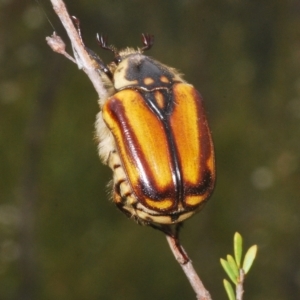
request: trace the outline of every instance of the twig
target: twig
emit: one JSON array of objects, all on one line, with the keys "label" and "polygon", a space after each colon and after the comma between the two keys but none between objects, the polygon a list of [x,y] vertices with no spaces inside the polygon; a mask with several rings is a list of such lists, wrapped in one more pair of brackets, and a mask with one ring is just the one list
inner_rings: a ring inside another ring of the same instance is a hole
[{"label": "twig", "polygon": [[181,245],[178,240],[177,241],[174,237],[167,235],[166,234],[167,241],[170,247],[175,258],[181,267],[189,281],[192,287],[196,294],[198,300],[211,300],[211,297],[209,293],[205,288],[197,273],[196,272],[190,259],[186,260],[182,253],[185,253],[185,256],[188,257],[185,250],[184,249]]},{"label": "twig", "polygon": [[241,300],[243,299],[243,295],[244,291],[243,286],[245,275],[244,271],[243,269],[239,269],[238,285],[237,283],[236,288],[236,300]]},{"label": "twig", "polygon": [[54,32],[51,37],[46,37],[46,41],[53,51],[63,55],[74,63],[77,64],[76,60],[66,52],[66,46],[64,42],[61,38],[61,37],[56,34],[56,32]]},{"label": "twig", "polygon": [[[78,66],[84,70],[92,82],[100,98],[104,98],[107,93],[96,66],[86,50],[78,33],[68,13],[65,5],[62,0],[50,0],[56,13],[59,17],[63,25],[64,26],[71,41],[75,56],[76,61],[66,53],[64,44],[60,37],[54,33],[51,37],[47,37],[47,42],[52,49],[56,52],[62,54],[72,61],[77,63]],[[191,260],[188,257],[185,251],[179,242],[178,238],[166,235],[168,242],[176,260],[182,268],[196,294],[198,300],[211,300],[211,296],[204,286],[198,275],[193,267]]]},{"label": "twig", "polygon": [[[84,46],[80,37],[72,21],[65,5],[62,0],[50,0],[53,6],[54,10],[60,19],[70,39],[75,55],[76,60],[78,67],[83,69],[91,81],[95,89],[98,94],[99,98],[104,98],[107,94],[107,92],[102,81],[96,66],[94,62],[90,57]],[[48,44],[53,42],[56,43],[50,39],[58,37],[55,33],[52,37],[47,37]],[[52,47],[53,50],[59,53],[64,54],[58,46],[58,51]]]}]

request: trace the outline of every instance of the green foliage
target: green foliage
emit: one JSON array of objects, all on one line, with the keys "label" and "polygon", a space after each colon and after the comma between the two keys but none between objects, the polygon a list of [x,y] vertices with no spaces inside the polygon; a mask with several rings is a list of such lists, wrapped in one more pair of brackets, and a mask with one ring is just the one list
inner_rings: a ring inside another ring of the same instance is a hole
[{"label": "green foliage", "polygon": [[220,259],[221,264],[223,268],[226,272],[229,277],[234,284],[237,284],[237,275],[236,277],[235,272],[230,265],[229,262],[223,259]]},{"label": "green foliage", "polygon": [[237,231],[234,236],[234,251],[235,259],[238,269],[240,266],[242,254],[242,237]]},{"label": "green foliage", "polygon": [[257,251],[257,245],[253,245],[253,246],[249,248],[245,256],[242,269],[243,269],[245,273],[246,275],[249,271],[255,259]]},{"label": "green foliage", "polygon": [[223,281],[224,287],[228,296],[229,300],[234,300],[236,299],[234,291],[231,284],[225,279]]},{"label": "green foliage", "polygon": [[[236,285],[243,285],[244,280],[244,276],[248,273],[255,259],[257,251],[257,245],[251,246],[246,253],[241,268],[240,268],[242,257],[243,250],[242,248],[243,242],[242,237],[237,231],[234,236],[234,241],[233,245],[235,257],[234,259],[232,255],[227,255],[227,260],[221,258],[220,261],[223,268],[232,282]],[[225,290],[228,296],[229,300],[235,300],[237,299],[233,291],[232,285],[224,278],[223,282]]]}]

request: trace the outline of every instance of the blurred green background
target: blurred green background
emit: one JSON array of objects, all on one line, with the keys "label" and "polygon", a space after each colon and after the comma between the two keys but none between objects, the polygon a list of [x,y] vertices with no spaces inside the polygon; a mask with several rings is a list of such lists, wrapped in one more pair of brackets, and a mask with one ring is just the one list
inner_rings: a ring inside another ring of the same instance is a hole
[{"label": "blurred green background", "polygon": [[[214,299],[227,299],[221,282],[225,276],[218,259],[232,252],[232,236],[237,230],[245,237],[245,247],[258,243],[258,257],[245,284],[245,299],[259,300],[300,299],[300,220],[299,216],[300,178],[300,1],[260,0],[224,0],[150,0],[66,0],[70,13],[80,18],[85,44],[97,52],[108,63],[112,56],[98,48],[95,38],[96,32],[108,34],[110,42],[120,48],[141,45],[140,33],[154,33],[155,45],[147,54],[166,64],[179,69],[192,84],[202,93],[215,144],[217,161],[217,185],[214,194],[202,212],[186,222],[181,234],[182,241],[205,285]],[[109,200],[107,184],[111,177],[111,171],[100,163],[94,138],[94,119],[98,111],[97,96],[85,74],[65,58],[53,52],[45,43],[45,38],[54,32],[47,19],[52,22],[56,32],[65,40],[71,53],[70,45],[63,29],[48,0],[40,0],[40,6],[33,0],[0,0],[0,7],[0,228],[0,299],[36,300],[41,299],[71,300],[92,299],[195,299],[194,294],[180,268],[171,254],[163,234],[150,228],[138,226],[121,214]]]}]

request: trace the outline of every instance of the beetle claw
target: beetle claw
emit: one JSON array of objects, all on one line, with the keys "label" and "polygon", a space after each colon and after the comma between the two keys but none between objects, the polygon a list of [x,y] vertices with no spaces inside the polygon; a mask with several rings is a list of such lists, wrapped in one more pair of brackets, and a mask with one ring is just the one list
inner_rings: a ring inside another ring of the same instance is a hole
[{"label": "beetle claw", "polygon": [[80,22],[79,18],[78,18],[75,16],[71,16],[72,19],[77,31],[79,36],[82,43],[83,44],[84,44],[83,41],[81,30],[80,26]]}]

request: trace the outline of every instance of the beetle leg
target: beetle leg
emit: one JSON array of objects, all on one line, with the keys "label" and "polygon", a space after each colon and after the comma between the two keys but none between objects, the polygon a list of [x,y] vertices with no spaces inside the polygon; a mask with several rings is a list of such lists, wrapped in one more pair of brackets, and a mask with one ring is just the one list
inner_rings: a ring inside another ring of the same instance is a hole
[{"label": "beetle leg", "polygon": [[[108,67],[100,58],[95,52],[86,47],[83,41],[80,24],[80,20],[75,16],[72,16],[72,19],[76,28],[81,41],[83,46],[84,46],[90,57],[95,63],[96,64],[96,68],[99,69],[100,72],[104,72],[112,82],[113,76],[109,68]],[[98,37],[97,35],[97,39],[98,41]]]},{"label": "beetle leg", "polygon": [[175,224],[175,228],[171,228],[173,227],[170,225],[157,225],[152,223],[148,224],[153,228],[161,231],[166,235],[172,238],[174,245],[176,249],[181,255],[183,259],[182,265],[183,264],[185,264],[189,262],[190,260],[185,251],[181,245],[179,238],[179,234],[180,230],[183,225],[183,222],[182,222]]}]

